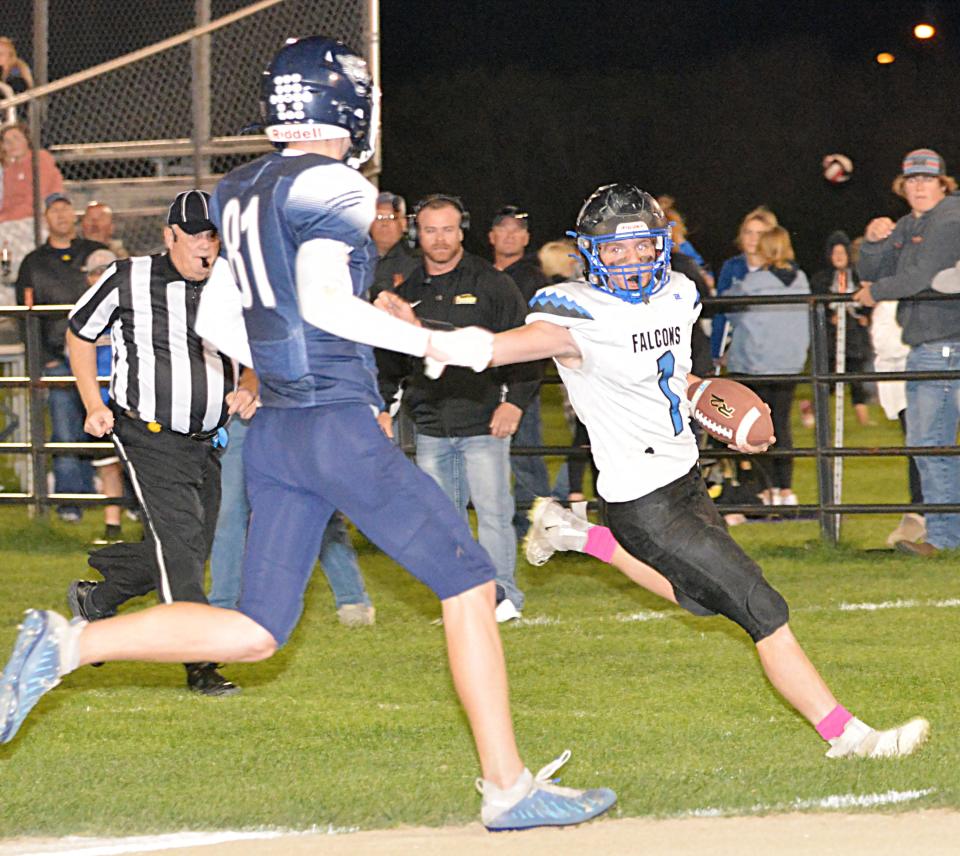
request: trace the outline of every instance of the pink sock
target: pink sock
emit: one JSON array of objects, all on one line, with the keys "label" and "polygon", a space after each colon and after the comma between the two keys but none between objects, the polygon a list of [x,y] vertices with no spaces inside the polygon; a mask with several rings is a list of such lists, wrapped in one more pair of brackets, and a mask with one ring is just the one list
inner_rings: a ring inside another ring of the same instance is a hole
[{"label": "pink sock", "polygon": [[816,729],[820,736],[826,741],[839,737],[843,732],[846,725],[853,717],[843,706],[839,704],[816,725]]},{"label": "pink sock", "polygon": [[604,526],[592,526],[588,531],[586,543],[583,552],[609,564],[616,547],[617,543],[610,529]]}]

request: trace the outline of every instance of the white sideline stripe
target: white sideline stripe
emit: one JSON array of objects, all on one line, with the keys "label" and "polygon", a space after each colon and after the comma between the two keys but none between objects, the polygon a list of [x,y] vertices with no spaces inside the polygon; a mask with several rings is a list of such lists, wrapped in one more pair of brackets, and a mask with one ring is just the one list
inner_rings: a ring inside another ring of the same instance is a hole
[{"label": "white sideline stripe", "polygon": [[631,614],[618,614],[615,619],[625,623],[634,622],[639,622],[664,619],[668,617],[669,612],[663,612],[642,610]]},{"label": "white sideline stripe", "polygon": [[135,836],[120,838],[93,838],[69,836],[53,841],[28,845],[34,849],[16,850],[17,856],[45,856],[49,854],[77,854],[81,856],[122,856],[126,854],[166,850],[175,848],[198,847],[240,841],[274,839],[291,835],[320,834],[336,835],[360,832],[360,827],[335,827],[331,825],[303,830],[222,831],[212,832],[184,832],[150,836]]},{"label": "white sideline stripe", "polygon": [[[842,602],[834,607],[816,606],[798,607],[791,610],[792,612],[857,611],[875,611],[891,609],[920,608],[955,608],[960,607],[960,597],[947,599],[922,601],[910,599],[901,599],[894,601],[854,603]],[[672,612],[641,611],[636,613],[626,614],[618,614],[614,620],[625,623],[669,618]]]},{"label": "white sideline stripe", "polygon": [[899,791],[892,790],[881,793],[831,795],[819,798],[807,799],[797,799],[787,803],[771,804],[757,804],[746,808],[732,807],[728,808],[710,807],[683,812],[673,817],[713,817],[812,809],[831,809],[870,808],[907,802],[918,800],[936,792],[936,788],[927,788],[919,790]]},{"label": "white sideline stripe", "polygon": [[909,599],[905,600],[887,601],[876,603],[850,603],[842,602],[838,608],[842,611],[873,611],[891,609],[924,607],[943,608],[960,607],[960,598],[954,598],[942,600],[922,601]]}]

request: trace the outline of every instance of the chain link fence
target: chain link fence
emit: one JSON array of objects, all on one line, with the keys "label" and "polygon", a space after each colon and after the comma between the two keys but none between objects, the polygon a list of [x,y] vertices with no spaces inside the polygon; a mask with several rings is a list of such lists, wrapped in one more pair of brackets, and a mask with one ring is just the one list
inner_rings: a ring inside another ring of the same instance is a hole
[{"label": "chain link fence", "polygon": [[[172,197],[185,186],[213,186],[217,176],[269,148],[261,135],[237,139],[242,129],[258,118],[259,74],[286,38],[321,33],[332,35],[370,55],[371,0],[284,0],[212,33],[51,94],[43,100],[41,142],[54,156],[78,211],[95,198],[113,207],[118,236],[132,255],[154,251],[160,244],[162,216]],[[256,4],[256,0],[144,0],[130,5],[86,0],[47,0],[6,5],[0,26],[16,42],[19,56],[36,68],[33,57],[47,55],[51,81],[145,47]],[[48,25],[47,45],[33,45],[34,15],[45,6]]]},{"label": "chain link fence", "polygon": [[[178,192],[196,185],[210,190],[222,173],[270,149],[262,134],[240,136],[240,130],[258,118],[260,72],[288,38],[324,33],[341,39],[370,60],[375,79],[378,75],[377,0],[138,0],[131,4],[108,0],[22,0],[2,5],[0,34],[15,41],[18,55],[34,70],[35,88],[76,75],[75,83],[35,99],[40,109],[30,111],[26,103],[14,107],[20,120],[32,119],[42,147],[52,152],[78,214],[93,200],[109,205],[114,213],[115,236],[130,255],[152,253],[162,248],[162,228],[167,207]],[[50,464],[39,365],[30,366],[18,335],[11,340],[0,337],[0,501],[34,496],[37,509],[44,506],[49,487],[43,475]],[[5,220],[0,216],[0,305],[11,305],[20,261],[37,243],[34,219]],[[215,29],[150,54],[152,47],[208,24]],[[116,66],[93,75],[86,72],[104,63]],[[146,54],[129,62],[121,59],[136,51]],[[247,14],[219,27],[219,19]],[[16,326],[9,313],[0,322]]]}]

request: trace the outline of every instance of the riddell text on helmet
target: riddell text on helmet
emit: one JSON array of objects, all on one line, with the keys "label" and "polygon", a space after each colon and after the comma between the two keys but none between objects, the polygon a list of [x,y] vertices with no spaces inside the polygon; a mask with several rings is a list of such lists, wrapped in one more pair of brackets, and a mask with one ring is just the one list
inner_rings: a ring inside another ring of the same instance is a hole
[{"label": "riddell text on helmet", "polygon": [[[317,125],[291,125],[287,126],[271,126],[266,129],[266,135],[272,142],[288,142],[330,139],[333,135],[326,129]],[[344,131],[343,136],[348,136],[348,132]]]}]

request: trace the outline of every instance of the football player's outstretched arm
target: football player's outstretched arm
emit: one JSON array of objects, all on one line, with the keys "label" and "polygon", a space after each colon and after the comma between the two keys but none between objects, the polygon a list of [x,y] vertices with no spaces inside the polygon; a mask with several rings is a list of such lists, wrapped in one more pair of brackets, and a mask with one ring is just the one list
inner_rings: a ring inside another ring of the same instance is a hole
[{"label": "football player's outstretched arm", "polygon": [[342,338],[368,345],[420,357],[429,357],[440,363],[466,366],[480,372],[488,365],[491,334],[475,327],[454,331],[431,331],[377,308],[353,294],[347,262],[350,247],[342,242],[325,239],[314,239],[301,245],[297,258],[297,292],[301,315],[310,324]]},{"label": "football player's outstretched arm", "polygon": [[492,365],[494,366],[552,358],[563,360],[579,360],[581,354],[569,330],[565,327],[543,321],[537,321],[523,326],[494,335]]}]

